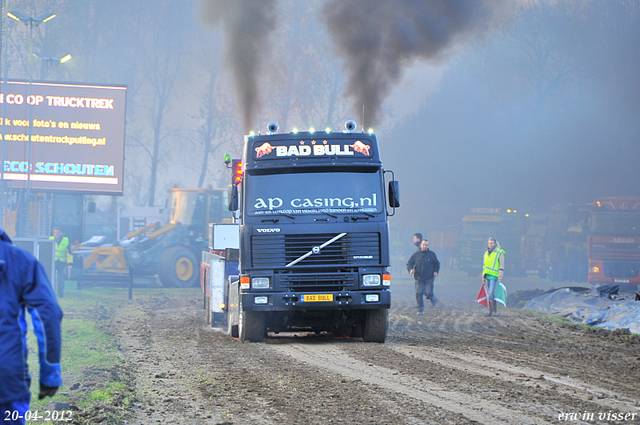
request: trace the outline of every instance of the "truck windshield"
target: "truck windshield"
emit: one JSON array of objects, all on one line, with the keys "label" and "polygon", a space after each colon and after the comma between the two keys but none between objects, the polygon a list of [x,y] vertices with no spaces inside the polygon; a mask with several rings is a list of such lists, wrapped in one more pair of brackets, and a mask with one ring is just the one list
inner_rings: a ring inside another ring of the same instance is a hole
[{"label": "truck windshield", "polygon": [[179,222],[185,225],[202,224],[206,222],[208,213],[208,222],[221,223],[225,217],[231,217],[231,214],[225,206],[226,191],[221,190],[197,191],[191,190],[177,190],[172,193],[170,216],[170,222],[175,223]]},{"label": "truck windshield", "polygon": [[334,214],[347,213],[382,213],[384,199],[382,191],[381,175],[377,172],[346,172],[302,173],[262,175],[245,175],[246,181],[246,192],[245,207],[248,214],[253,216],[282,214],[295,215],[326,213]]},{"label": "truck windshield", "polygon": [[640,213],[616,212],[599,212],[592,215],[591,223],[591,234],[595,235],[610,236],[640,236]]}]

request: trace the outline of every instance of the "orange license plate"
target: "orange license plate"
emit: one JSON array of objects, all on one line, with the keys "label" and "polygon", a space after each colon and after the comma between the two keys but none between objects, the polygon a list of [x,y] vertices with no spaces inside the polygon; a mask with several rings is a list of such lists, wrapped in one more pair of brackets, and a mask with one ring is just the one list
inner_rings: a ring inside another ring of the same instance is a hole
[{"label": "orange license plate", "polygon": [[302,295],[301,298],[302,302],[329,302],[333,301],[333,294],[310,294],[308,295]]}]

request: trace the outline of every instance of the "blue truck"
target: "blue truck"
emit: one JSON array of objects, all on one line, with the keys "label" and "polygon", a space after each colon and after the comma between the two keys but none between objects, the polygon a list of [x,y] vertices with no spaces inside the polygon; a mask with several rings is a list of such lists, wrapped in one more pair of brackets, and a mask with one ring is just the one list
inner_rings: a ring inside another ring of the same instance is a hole
[{"label": "blue truck", "polygon": [[219,308],[224,315],[228,333],[242,341],[262,341],[268,332],[276,333],[296,331],[327,332],[341,336],[361,337],[368,342],[384,342],[387,334],[389,308],[391,303],[388,217],[399,207],[399,186],[392,171],[383,169],[376,136],[372,133],[356,132],[356,122],[347,121],[344,132],[321,131],[279,133],[276,122],[270,123],[267,134],[246,136],[242,161],[232,161],[232,183],[229,188],[229,210],[234,211],[237,224],[237,240],[224,256],[234,260],[233,250],[237,249],[238,275],[225,276],[223,287],[218,288],[224,299]]}]

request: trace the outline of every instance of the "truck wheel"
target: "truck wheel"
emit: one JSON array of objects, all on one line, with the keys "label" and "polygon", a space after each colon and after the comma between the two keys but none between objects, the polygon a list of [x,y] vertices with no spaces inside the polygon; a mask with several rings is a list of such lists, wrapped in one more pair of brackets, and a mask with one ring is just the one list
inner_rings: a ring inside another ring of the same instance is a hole
[{"label": "truck wheel", "polygon": [[365,323],[363,335],[363,340],[366,342],[375,342],[384,343],[386,338],[388,326],[388,309],[378,309],[376,310],[367,310],[366,313]]},{"label": "truck wheel", "polygon": [[243,342],[247,341],[254,342],[259,342],[263,341],[265,330],[265,315],[261,312],[245,311],[239,310],[239,323],[238,327],[239,339]]},{"label": "truck wheel", "polygon": [[197,266],[197,260],[191,250],[181,247],[173,247],[166,250],[161,256],[159,266],[159,276],[164,287],[177,287],[186,288],[195,286],[198,282],[199,276],[199,270]]}]

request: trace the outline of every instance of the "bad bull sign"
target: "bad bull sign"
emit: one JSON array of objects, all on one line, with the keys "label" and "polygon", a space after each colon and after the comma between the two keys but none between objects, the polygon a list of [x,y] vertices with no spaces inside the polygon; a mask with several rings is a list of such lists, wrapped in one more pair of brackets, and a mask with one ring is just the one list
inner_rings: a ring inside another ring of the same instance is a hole
[{"label": "bad bull sign", "polygon": [[350,156],[358,156],[371,157],[372,151],[371,145],[368,141],[364,140],[349,141],[344,143],[336,143],[337,141],[330,143],[326,140],[320,141],[313,140],[309,141],[300,140],[298,143],[286,144],[277,141],[271,142],[256,143],[253,148],[253,154],[255,159],[265,159],[295,157]]}]

